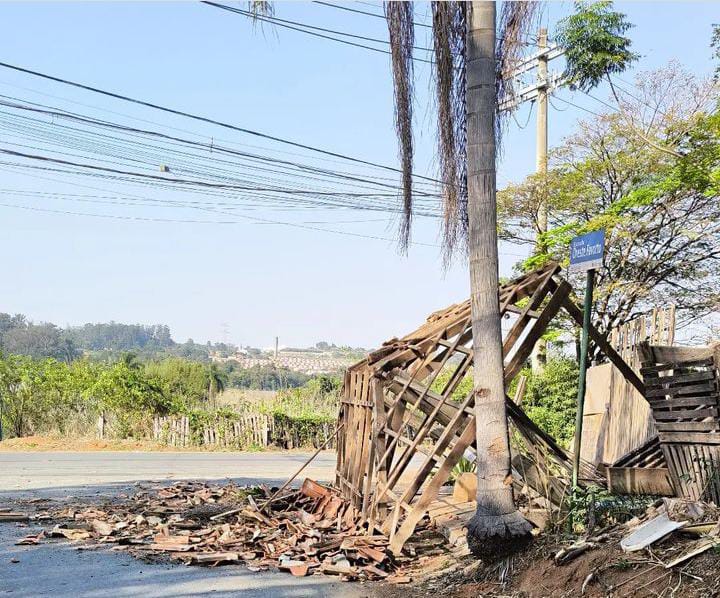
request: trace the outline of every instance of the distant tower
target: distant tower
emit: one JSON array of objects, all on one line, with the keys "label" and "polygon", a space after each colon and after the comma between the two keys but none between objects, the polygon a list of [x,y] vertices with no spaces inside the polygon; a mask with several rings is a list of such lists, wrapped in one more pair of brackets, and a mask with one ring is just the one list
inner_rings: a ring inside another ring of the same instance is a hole
[{"label": "distant tower", "polygon": [[279,358],[278,357],[279,349],[279,338],[280,337],[276,336],[275,341],[275,359]]}]

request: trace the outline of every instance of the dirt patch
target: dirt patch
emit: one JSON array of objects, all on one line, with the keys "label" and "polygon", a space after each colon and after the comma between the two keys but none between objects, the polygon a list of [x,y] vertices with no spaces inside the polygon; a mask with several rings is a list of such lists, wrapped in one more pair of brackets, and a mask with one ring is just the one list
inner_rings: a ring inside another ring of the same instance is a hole
[{"label": "dirt patch", "polygon": [[[28,437],[8,439],[0,442],[0,452],[53,451],[89,452],[94,451],[145,451],[168,452],[239,452],[230,448],[214,447],[210,448],[194,446],[184,448],[166,445],[149,440],[126,439],[122,440],[102,440],[94,438],[70,438],[55,436],[28,436]],[[262,451],[284,450],[274,447],[266,447]],[[304,452],[301,448],[289,452]]]},{"label": "dirt patch", "polygon": [[[506,563],[475,566],[472,557],[458,561],[458,566],[450,574],[423,580],[418,578],[411,585],[403,587],[383,586],[380,593],[385,598],[409,598],[415,596],[432,596],[441,594],[447,598],[503,597],[508,598],[571,598],[586,596],[590,598],[630,596],[640,598],[653,597],[706,598],[720,595],[720,552],[712,550],[688,561],[686,565],[665,570],[663,562],[655,553],[659,550],[681,550],[687,547],[688,539],[673,535],[662,543],[653,545],[653,549],[624,554],[614,539],[564,565],[556,565],[553,556],[565,543],[548,538],[539,538],[526,550],[514,556],[508,570]],[[505,583],[499,580],[504,569]]]},{"label": "dirt patch", "polygon": [[118,451],[164,451],[177,450],[176,448],[167,446],[151,441],[129,439],[123,440],[101,440],[93,438],[69,438],[53,436],[31,436],[20,438],[13,438],[0,442],[0,450],[9,452],[18,451]]}]

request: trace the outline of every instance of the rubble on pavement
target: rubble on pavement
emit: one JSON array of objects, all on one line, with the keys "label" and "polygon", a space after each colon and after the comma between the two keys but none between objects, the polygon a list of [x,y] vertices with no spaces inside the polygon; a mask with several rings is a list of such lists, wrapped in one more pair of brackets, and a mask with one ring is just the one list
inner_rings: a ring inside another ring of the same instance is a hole
[{"label": "rubble on pavement", "polygon": [[199,482],[180,482],[170,486],[158,486],[140,490],[126,501],[98,506],[69,506],[39,512],[33,519],[42,522],[51,521],[52,527],[19,540],[18,545],[35,545],[49,538],[60,538],[96,547],[105,546],[145,559],[166,558],[189,565],[217,566],[231,563],[243,564],[253,572],[276,568],[298,576],[321,574],[338,576],[342,580],[389,580],[404,583],[406,576],[398,574],[398,562],[387,551],[387,537],[369,535],[358,524],[357,512],[335,490],[307,479],[300,489],[288,489],[268,502],[273,493],[265,486],[247,488],[230,485],[210,485]]}]

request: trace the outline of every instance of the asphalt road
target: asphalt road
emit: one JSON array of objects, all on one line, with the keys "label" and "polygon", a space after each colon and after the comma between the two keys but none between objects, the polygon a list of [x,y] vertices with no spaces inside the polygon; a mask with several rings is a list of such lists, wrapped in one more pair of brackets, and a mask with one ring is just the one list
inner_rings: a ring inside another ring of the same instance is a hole
[{"label": "asphalt road", "polygon": [[[44,596],[93,598],[102,596],[159,598],[212,595],[224,597],[239,596],[243,598],[273,597],[342,597],[357,598],[374,595],[371,586],[337,582],[334,578],[319,576],[295,578],[286,573],[272,572],[252,573],[240,565],[209,568],[144,563],[124,554],[107,550],[78,550],[78,546],[64,541],[31,546],[15,546],[15,540],[41,529],[34,525],[0,523],[0,596],[25,597]],[[232,480],[240,484],[264,482],[274,485],[282,482],[300,467],[309,454],[273,452],[253,453],[147,453],[119,452],[50,453],[0,452],[0,506],[31,509],[49,500],[55,503],[72,502],[91,502],[128,493],[144,481],[169,481],[181,479]],[[335,455],[330,451],[321,454],[301,476],[325,481],[332,479]]]},{"label": "asphalt road", "polygon": [[[273,482],[284,481],[301,466],[312,453],[291,452],[221,453],[199,452],[119,452],[0,452],[0,496],[7,491],[56,490],[78,486],[95,486],[147,480],[206,479],[233,479],[243,483]],[[321,453],[303,472],[301,477],[329,481],[334,477],[335,453],[331,451]]]}]

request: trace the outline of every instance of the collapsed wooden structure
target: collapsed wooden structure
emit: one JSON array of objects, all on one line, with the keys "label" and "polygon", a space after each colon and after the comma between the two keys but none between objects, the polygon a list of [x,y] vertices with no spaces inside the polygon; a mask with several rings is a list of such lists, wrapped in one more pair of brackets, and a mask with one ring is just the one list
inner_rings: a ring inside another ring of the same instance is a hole
[{"label": "collapsed wooden structure", "polygon": [[[357,508],[371,533],[378,530],[389,537],[391,550],[397,554],[436,499],[442,487],[463,457],[474,459],[475,423],[474,392],[458,397],[457,388],[469,374],[473,359],[470,302],[466,301],[433,314],[415,331],[400,339],[394,338],[347,371],[339,415],[342,428],[338,438],[336,483],[342,494]],[[582,311],[573,300],[570,285],[560,277],[558,264],[551,264],[500,286],[499,298],[504,327],[503,343],[506,387],[519,374],[535,344],[562,309],[578,324],[582,325]],[[524,450],[513,458],[513,468],[522,470],[515,476],[537,486],[553,479],[552,472],[570,469],[570,456],[527,417],[520,407],[507,398],[509,420],[523,442]],[[645,392],[642,381],[598,330],[592,328],[589,335],[596,345],[638,391]],[[581,479],[602,483],[591,464],[583,464]],[[536,488],[537,492],[552,493],[553,488]],[[539,470],[551,475],[532,475]]]},{"label": "collapsed wooden structure", "polygon": [[658,443],[668,470],[675,493],[688,499],[710,501],[720,505],[720,423],[718,407],[720,396],[720,382],[718,371],[720,360],[720,345],[708,347],[694,347],[654,346],[643,342],[639,347],[641,370],[645,383],[645,397],[650,405],[658,437]]}]

